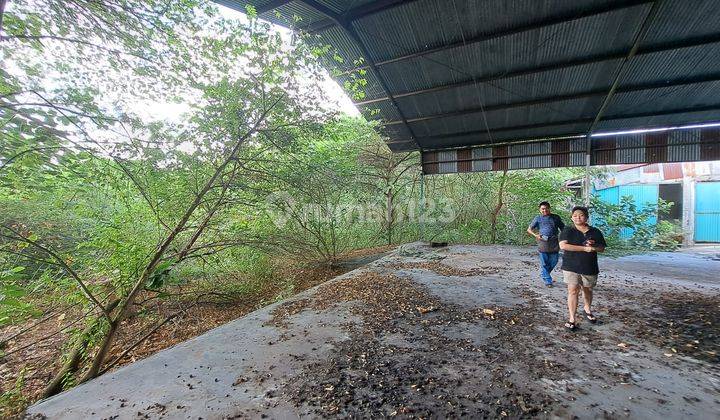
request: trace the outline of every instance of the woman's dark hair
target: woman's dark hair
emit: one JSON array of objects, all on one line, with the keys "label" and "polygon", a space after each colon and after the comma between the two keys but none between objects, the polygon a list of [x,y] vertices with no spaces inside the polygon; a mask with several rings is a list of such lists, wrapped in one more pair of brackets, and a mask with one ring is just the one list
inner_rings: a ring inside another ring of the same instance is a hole
[{"label": "woman's dark hair", "polygon": [[571,214],[575,212],[576,211],[581,211],[587,219],[588,217],[589,219],[589,212],[587,207],[581,206],[576,206],[572,208]]},{"label": "woman's dark hair", "polygon": [[539,206],[538,204],[538,208],[539,208],[543,206],[551,207],[549,203],[550,202],[544,201],[542,202],[540,202]]}]

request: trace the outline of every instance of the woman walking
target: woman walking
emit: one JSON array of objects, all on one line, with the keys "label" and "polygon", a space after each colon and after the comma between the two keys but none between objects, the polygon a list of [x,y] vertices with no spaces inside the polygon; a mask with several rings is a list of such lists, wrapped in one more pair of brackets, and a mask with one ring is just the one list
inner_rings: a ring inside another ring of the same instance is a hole
[{"label": "woman walking", "polygon": [[593,287],[596,285],[599,271],[597,253],[605,251],[606,241],[601,231],[587,224],[589,218],[588,209],[581,206],[577,206],[572,209],[572,218],[573,226],[565,227],[559,237],[560,249],[564,251],[561,268],[563,272],[563,276],[568,288],[568,304],[569,318],[564,327],[572,331],[577,328],[576,315],[580,290],[582,290],[584,301],[584,314],[588,321],[594,324],[597,320],[591,309],[593,294]]}]

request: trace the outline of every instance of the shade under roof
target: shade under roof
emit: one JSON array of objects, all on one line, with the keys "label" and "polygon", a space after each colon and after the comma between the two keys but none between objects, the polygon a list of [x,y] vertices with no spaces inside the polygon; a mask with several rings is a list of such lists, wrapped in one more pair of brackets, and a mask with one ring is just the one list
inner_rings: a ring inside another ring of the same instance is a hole
[{"label": "shade under roof", "polygon": [[280,0],[216,0],[222,4],[241,10],[251,3],[262,18],[284,25],[301,17],[295,28],[318,35],[318,41],[335,47],[343,62],[334,64],[340,85],[360,69],[366,70],[364,93],[354,101],[366,118],[382,120],[391,150],[436,150],[582,135],[604,131],[674,126],[720,120],[720,6],[717,0],[611,1],[590,0]]}]

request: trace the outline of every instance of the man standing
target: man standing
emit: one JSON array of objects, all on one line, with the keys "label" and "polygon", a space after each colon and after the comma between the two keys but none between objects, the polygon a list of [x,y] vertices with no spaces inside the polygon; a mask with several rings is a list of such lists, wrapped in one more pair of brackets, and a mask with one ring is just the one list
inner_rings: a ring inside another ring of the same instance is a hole
[{"label": "man standing", "polygon": [[576,315],[579,293],[582,288],[584,302],[584,314],[589,322],[594,323],[598,320],[591,310],[593,294],[593,287],[596,285],[599,271],[597,253],[605,251],[606,243],[601,231],[587,224],[589,216],[587,207],[578,206],[573,208],[571,217],[574,226],[570,226],[562,230],[559,245],[564,252],[562,268],[563,276],[568,288],[568,300],[569,319],[564,326],[571,331],[576,329]]},{"label": "man standing", "polygon": [[536,216],[528,227],[527,232],[536,238],[539,252],[541,267],[541,276],[547,287],[553,287],[553,282],[551,273],[558,262],[560,250],[558,240],[558,234],[565,226],[561,219],[558,215],[551,213],[550,203],[544,201],[539,204],[539,209],[540,215]]}]

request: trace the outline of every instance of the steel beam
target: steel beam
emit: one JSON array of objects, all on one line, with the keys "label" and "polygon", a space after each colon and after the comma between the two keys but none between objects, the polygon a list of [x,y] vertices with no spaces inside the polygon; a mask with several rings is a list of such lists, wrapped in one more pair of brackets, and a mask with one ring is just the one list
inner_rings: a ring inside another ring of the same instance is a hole
[{"label": "steel beam", "polygon": [[[530,100],[502,104],[490,105],[482,107],[474,107],[446,113],[434,114],[413,118],[407,118],[407,123],[412,123],[444,118],[493,111],[536,105],[607,95],[609,88],[604,88],[569,94],[552,96]],[[683,78],[667,81],[641,84],[622,87],[617,88],[616,93],[626,93],[652,90],[671,87],[686,86],[700,83],[720,81],[720,73],[712,73],[714,74],[700,76],[691,78]],[[396,120],[384,123],[384,125],[395,125],[404,123],[404,121]]]},{"label": "steel beam", "polygon": [[[593,118],[589,117],[586,118],[556,121],[551,123],[538,123],[512,126],[490,127],[489,130],[492,133],[498,133],[517,130],[532,129],[552,127],[566,125],[586,123],[592,122]],[[428,140],[434,140],[476,135],[487,134],[488,129],[481,130],[476,130],[450,133],[445,135],[425,136],[417,137],[417,141]],[[498,144],[500,144],[501,140],[498,140]],[[566,134],[558,134],[562,136]]]},{"label": "steel beam", "polygon": [[639,49],[640,45],[657,15],[662,1],[658,0],[653,3],[650,10],[641,24],[639,28],[631,48],[620,65],[617,71],[612,84],[604,99],[602,104],[596,115],[594,120],[588,131],[588,137],[591,135],[594,129],[601,119],[610,103],[616,91],[618,90],[619,84],[625,73],[628,64],[637,53]]},{"label": "steel beam", "polygon": [[[343,19],[349,23],[367,16],[373,15],[416,0],[379,0],[355,8],[348,11],[342,15]],[[328,18],[300,28],[299,29],[310,34],[315,34],[336,25],[336,22],[332,19]]]},{"label": "steel beam", "polygon": [[[618,114],[602,117],[600,121],[610,121],[626,119],[652,117],[681,114],[697,112],[720,111],[720,103],[716,104],[674,109],[662,111],[636,113],[632,114]],[[575,124],[593,123],[595,117],[587,117],[578,119],[557,121],[550,123],[542,123],[512,126],[490,128],[491,133],[496,133],[517,130],[543,128]],[[462,132],[457,132],[444,135],[415,137],[417,141],[429,141],[454,138],[474,135],[487,134],[487,129]],[[574,133],[558,134],[559,135],[573,135]],[[587,135],[584,131],[581,135]],[[398,138],[397,142],[403,141]]]},{"label": "steel beam", "polygon": [[600,121],[608,121],[625,119],[649,117],[662,116],[698,112],[716,111],[720,110],[720,104],[716,104],[699,106],[682,108],[660,111],[636,113],[632,114],[616,114],[601,118]]},{"label": "steel beam", "polygon": [[628,64],[637,53],[640,45],[658,13],[662,0],[658,0],[653,2],[652,6],[645,18],[642,22],[635,37],[633,44],[627,55],[619,66],[610,89],[607,93],[593,121],[588,129],[586,139],[586,162],[585,185],[585,205],[589,207],[591,198],[591,180],[590,167],[592,164],[593,151],[592,153],[592,134],[598,124],[601,120],[613,97],[619,86],[619,84],[625,73]]},{"label": "steel beam", "polygon": [[[554,102],[584,98],[604,95],[608,90],[602,89],[573,94],[553,96],[531,100],[500,104],[469,108],[451,112],[445,113],[426,115],[414,118],[407,118],[407,123],[413,123],[458,116],[468,115],[476,113],[503,110],[535,105],[540,105]],[[405,123],[402,121],[394,120],[384,123],[384,125],[395,125]]]},{"label": "steel beam", "polygon": [[[429,93],[463,87],[473,86],[477,83],[485,83],[507,79],[515,77],[534,74],[577,66],[622,59],[627,56],[627,50],[556,62],[537,67],[506,72],[465,80],[458,82],[434,86],[418,90],[392,93],[394,98],[399,98]],[[637,51],[636,56],[646,55],[656,53],[711,44],[720,42],[720,33],[704,36],[691,38],[687,40],[655,44],[641,48]],[[370,104],[388,100],[388,96],[355,102],[357,106]]]},{"label": "steel beam", "polygon": [[[492,142],[467,144],[460,144],[425,148],[422,152],[440,151],[456,149],[473,148],[480,148],[500,146],[509,146],[533,143],[540,143],[548,141],[571,140],[579,140],[585,137],[584,133],[580,132],[569,132],[565,134],[560,134],[544,137],[528,137],[509,140],[504,140]],[[585,150],[580,150],[576,151],[570,151],[567,153],[573,153],[584,154]]]},{"label": "steel beam", "polygon": [[[573,154],[584,154],[584,151],[557,151],[551,152],[527,153],[519,155],[511,155],[499,157],[487,157],[460,159],[426,161],[422,164],[432,164],[481,161],[489,161],[500,158],[508,158],[512,159],[532,157],[560,155]],[[694,142],[686,142],[679,145],[649,146],[645,145],[621,147],[603,148],[599,148],[593,149],[593,152],[605,152],[621,150],[653,149],[692,146],[708,144],[699,140]],[[498,145],[494,143],[492,144],[464,147],[460,149],[490,148]],[[436,150],[428,150],[425,152],[452,150],[456,149],[438,149]],[[537,142],[539,143],[556,141],[554,139],[548,139]],[[581,135],[580,138],[585,137]]]}]

